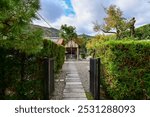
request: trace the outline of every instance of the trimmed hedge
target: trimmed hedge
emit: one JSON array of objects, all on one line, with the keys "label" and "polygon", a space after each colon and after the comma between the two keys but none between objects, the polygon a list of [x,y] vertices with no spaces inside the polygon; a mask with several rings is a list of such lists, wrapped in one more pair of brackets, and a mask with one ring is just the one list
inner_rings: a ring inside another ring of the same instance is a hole
[{"label": "trimmed hedge", "polygon": [[104,75],[103,84],[106,88],[108,95],[114,99],[150,99],[150,41],[146,41],[142,40],[143,41],[124,40],[116,41],[118,40],[115,41],[107,41],[102,44],[99,45],[101,46],[97,46],[97,57],[100,57],[104,68],[103,69]]},{"label": "trimmed hedge", "polygon": [[57,72],[61,69],[64,62],[65,56],[65,48],[63,46],[59,45],[58,45],[55,43],[49,40],[46,40],[46,38],[43,42],[44,45],[42,51],[41,49],[41,53],[38,55],[43,58],[44,57],[50,58],[54,58],[55,60],[55,72]]},{"label": "trimmed hedge", "polygon": [[44,40],[43,42],[43,46],[40,51],[40,52],[32,54],[25,54],[27,53],[20,51],[22,50],[16,50],[13,48],[7,49],[1,45],[0,50],[0,95],[0,99],[43,99],[43,87],[44,69],[43,62],[43,58],[55,58],[55,72],[58,72],[61,68],[63,64],[64,61],[65,49],[63,46],[60,46],[49,40]]}]

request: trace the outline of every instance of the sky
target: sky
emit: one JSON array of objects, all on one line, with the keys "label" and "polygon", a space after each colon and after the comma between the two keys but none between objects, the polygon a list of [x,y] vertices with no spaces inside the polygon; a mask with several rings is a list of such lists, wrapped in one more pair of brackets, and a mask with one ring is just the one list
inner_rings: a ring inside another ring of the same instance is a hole
[{"label": "sky", "polygon": [[135,16],[136,20],[135,26],[138,27],[146,24],[150,24],[150,0],[40,0],[41,9],[37,12],[50,24],[50,26],[46,23],[41,19],[37,20],[33,20],[33,23],[39,25],[47,27],[54,27],[52,28],[60,29],[61,25],[65,24],[70,25],[76,27],[76,32],[79,34],[84,34],[93,35],[97,34],[93,31],[93,22],[97,21],[99,24],[103,24],[104,22],[104,17],[106,17],[106,12],[105,14],[104,8],[108,8],[111,4],[115,5],[120,8],[123,13],[123,15],[125,18],[130,19]]}]

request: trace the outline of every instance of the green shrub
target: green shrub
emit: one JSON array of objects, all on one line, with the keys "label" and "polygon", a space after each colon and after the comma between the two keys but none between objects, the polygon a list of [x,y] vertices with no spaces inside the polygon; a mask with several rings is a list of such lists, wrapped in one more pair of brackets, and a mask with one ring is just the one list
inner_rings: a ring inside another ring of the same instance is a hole
[{"label": "green shrub", "polygon": [[[150,24],[145,24],[147,25],[144,25],[135,29],[135,33],[134,38],[135,36],[134,40],[150,40]],[[123,37],[132,37],[130,35],[130,31],[128,30],[124,32],[123,33]]]},{"label": "green shrub", "polygon": [[107,89],[108,94],[114,99],[148,99],[150,96],[150,46],[150,41],[144,41],[122,40],[120,41],[107,41],[97,47],[98,52],[97,53],[97,57],[100,57],[103,65],[104,67],[104,73],[105,77],[103,80],[103,84]]},{"label": "green shrub", "polygon": [[136,29],[135,30],[135,37],[139,39],[139,40],[148,39],[150,40],[150,24],[149,24],[142,26]]},{"label": "green shrub", "polygon": [[43,66],[38,63],[38,59],[34,56],[36,55],[24,55],[24,62],[22,58],[23,57],[21,53],[19,53],[19,51],[11,49],[12,50],[5,49],[1,47],[0,48],[0,54],[3,56],[0,56],[0,94],[0,99],[42,99],[43,93],[43,87],[42,82],[43,78],[42,78],[40,73],[42,73],[41,70],[42,68],[39,67]]},{"label": "green shrub", "polygon": [[26,53],[21,50],[20,50],[13,48],[5,48],[7,47],[1,45],[0,48],[0,95],[0,99],[43,99],[43,81],[44,75],[43,60],[45,57],[48,58],[54,58],[55,60],[55,72],[58,72],[61,68],[64,62],[65,48],[56,44],[53,42],[48,40],[44,40],[43,43],[43,48],[39,49],[36,53]]},{"label": "green shrub", "polygon": [[40,55],[39,53],[39,57],[43,57],[41,58],[45,57],[50,58],[54,58],[55,60],[55,72],[57,72],[61,69],[64,62],[65,54],[65,48],[63,46],[59,45],[58,45],[55,43],[49,40],[45,40],[43,41],[44,45],[43,50],[42,48]]}]

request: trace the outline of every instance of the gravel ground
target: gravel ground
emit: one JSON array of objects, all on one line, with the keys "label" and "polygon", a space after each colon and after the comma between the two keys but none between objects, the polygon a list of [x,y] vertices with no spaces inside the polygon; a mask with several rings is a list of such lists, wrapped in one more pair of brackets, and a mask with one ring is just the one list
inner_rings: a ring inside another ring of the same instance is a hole
[{"label": "gravel ground", "polygon": [[62,69],[59,74],[55,75],[56,79],[55,77],[56,81],[55,79],[55,90],[53,95],[51,99],[52,100],[62,100],[63,96],[63,91],[65,87],[65,83],[66,71],[68,63],[65,63],[62,68]]}]

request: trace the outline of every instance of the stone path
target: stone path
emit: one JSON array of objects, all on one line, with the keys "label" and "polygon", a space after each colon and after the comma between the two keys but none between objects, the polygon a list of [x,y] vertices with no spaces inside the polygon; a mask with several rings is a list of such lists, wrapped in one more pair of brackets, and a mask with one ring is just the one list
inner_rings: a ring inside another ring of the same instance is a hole
[{"label": "stone path", "polygon": [[67,61],[68,65],[67,67],[66,78],[66,83],[65,88],[63,92],[63,100],[87,100],[83,86],[80,79],[79,75],[75,66],[75,63],[72,61]]}]

